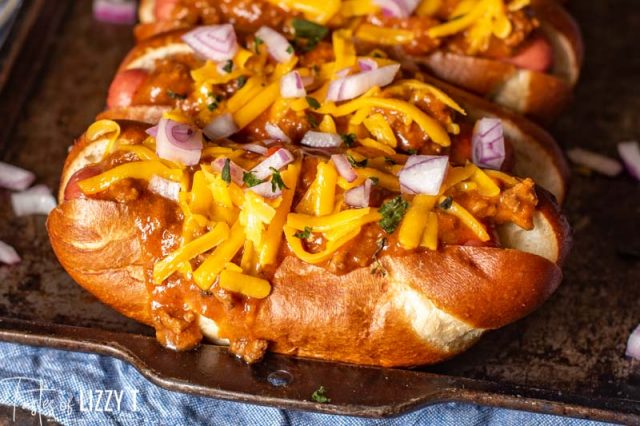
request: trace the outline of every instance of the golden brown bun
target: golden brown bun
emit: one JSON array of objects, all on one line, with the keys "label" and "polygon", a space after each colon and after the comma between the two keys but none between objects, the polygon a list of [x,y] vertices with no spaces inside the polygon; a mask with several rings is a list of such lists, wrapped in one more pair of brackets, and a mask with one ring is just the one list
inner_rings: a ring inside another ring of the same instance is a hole
[{"label": "golden brown bun", "polygon": [[[578,79],[583,57],[583,47],[581,35],[577,24],[561,5],[552,0],[537,0],[532,2],[532,6],[541,22],[541,29],[552,46],[554,55],[554,66],[550,73],[545,73],[518,68],[512,64],[495,60],[439,51],[425,57],[413,57],[410,59],[435,76],[480,95],[520,113],[526,114],[543,122],[548,122],[565,109],[572,97],[572,90]],[[401,55],[398,49],[395,55]]]},{"label": "golden brown bun", "polygon": [[[379,259],[386,272],[384,276],[371,274],[370,268],[360,268],[340,277],[289,255],[279,266],[273,278],[271,295],[258,304],[256,320],[250,323],[233,320],[217,322],[200,315],[199,324],[204,335],[219,342],[221,337],[246,335],[249,340],[270,342],[269,351],[332,360],[384,366],[409,366],[439,362],[468,348],[488,329],[498,328],[525,316],[545,301],[557,287],[561,279],[560,264],[570,245],[569,228],[549,195],[540,189],[538,206],[534,217],[535,229],[528,231],[505,225],[499,231],[502,241],[513,248],[450,246],[434,252],[415,253],[398,257],[384,256]],[[75,199],[64,201],[50,214],[47,225],[53,249],[64,267],[77,282],[105,303],[122,313],[144,323],[152,324],[149,291],[144,281],[145,271],[151,270],[154,258],[147,253],[157,253],[158,247],[140,234],[140,220],[147,216],[147,204],[137,201],[121,204],[111,201]],[[61,194],[69,177],[90,160],[83,155],[103,152],[108,140],[88,141],[82,136],[72,150],[63,172]],[[159,197],[148,195],[154,203],[160,203],[166,217],[154,218],[161,228],[171,223],[178,206]],[[144,129],[144,125],[122,122],[123,143],[131,143]],[[215,297],[198,291],[196,304],[217,304]],[[219,329],[225,329],[226,336],[218,336]]]}]

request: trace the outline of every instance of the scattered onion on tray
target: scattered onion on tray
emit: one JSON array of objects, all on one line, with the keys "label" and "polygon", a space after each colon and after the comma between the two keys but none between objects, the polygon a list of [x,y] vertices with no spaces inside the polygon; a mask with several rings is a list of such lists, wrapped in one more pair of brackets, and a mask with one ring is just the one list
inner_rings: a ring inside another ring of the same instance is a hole
[{"label": "scattered onion on tray", "polygon": [[117,24],[133,24],[136,22],[137,14],[137,2],[133,0],[93,0],[93,14],[95,19],[102,22]]},{"label": "scattered onion on tray", "polygon": [[601,174],[612,177],[619,175],[622,172],[623,168],[619,161],[581,148],[574,148],[567,151],[567,155],[572,162],[579,165],[584,166]]},{"label": "scattered onion on tray", "polygon": [[628,142],[623,142],[618,144],[618,150],[619,154],[622,159],[625,166],[627,170],[635,179],[640,180],[640,144],[636,141],[632,141]]},{"label": "scattered onion on tray", "polygon": [[631,334],[628,339],[625,355],[635,359],[640,360],[640,325],[638,325]]},{"label": "scattered onion on tray", "polygon": [[0,162],[0,187],[12,190],[19,191],[27,189],[34,181],[36,177],[32,172],[6,163]]},{"label": "scattered onion on tray", "polygon": [[50,190],[46,185],[37,185],[24,191],[11,194],[11,201],[13,209],[16,216],[25,216],[34,214],[47,215],[56,207],[57,203]]},{"label": "scattered onion on tray", "polygon": [[17,253],[15,249],[11,246],[0,240],[0,263],[5,263],[3,264],[11,265],[19,263],[21,260],[20,256]]}]

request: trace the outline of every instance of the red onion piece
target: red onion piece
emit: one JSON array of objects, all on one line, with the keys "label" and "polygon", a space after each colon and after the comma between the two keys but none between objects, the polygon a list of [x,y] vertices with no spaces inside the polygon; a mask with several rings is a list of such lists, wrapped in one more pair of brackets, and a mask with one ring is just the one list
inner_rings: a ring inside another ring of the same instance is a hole
[{"label": "red onion piece", "polygon": [[383,15],[388,17],[403,18],[408,18],[413,12],[419,4],[419,0],[374,0],[374,3],[378,5],[381,9]]},{"label": "red onion piece", "polygon": [[372,58],[359,58],[358,61],[358,65],[361,72],[365,72],[374,70],[378,68],[378,65],[376,61]]},{"label": "red onion piece", "polygon": [[288,62],[292,57],[294,53],[293,48],[286,38],[278,32],[267,26],[262,26],[256,33],[255,35],[264,41],[269,53],[277,62],[284,63]]},{"label": "red onion piece", "polygon": [[635,359],[640,360],[640,325],[638,325],[631,334],[628,339],[625,354],[627,356]]},{"label": "red onion piece", "polygon": [[342,144],[342,140],[340,136],[336,134],[332,133],[328,133],[313,131],[307,131],[303,137],[300,143],[304,145],[316,148],[329,148],[338,147]]},{"label": "red onion piece", "polygon": [[271,168],[278,170],[289,164],[294,161],[294,156],[286,149],[282,148],[280,149],[257,165],[251,170],[254,174],[256,178],[260,179],[264,179],[272,174]]},{"label": "red onion piece", "polygon": [[36,177],[32,172],[0,161],[0,187],[19,191],[27,189],[34,181]]},{"label": "red onion piece", "polygon": [[623,168],[621,164],[617,160],[589,151],[579,148],[574,148],[567,151],[567,155],[572,162],[586,167],[599,173],[611,177],[616,176],[622,172]]},{"label": "red onion piece", "polygon": [[412,165],[406,166],[400,171],[399,176],[400,183],[405,193],[417,193],[429,195],[437,195],[439,192],[447,171],[449,160],[449,156],[414,156],[422,158],[412,160]]},{"label": "red onion piece", "polygon": [[333,162],[339,175],[350,183],[357,179],[357,175],[354,169],[349,162],[347,157],[343,154],[338,154],[330,156]]},{"label": "red onion piece", "polygon": [[197,53],[205,58],[218,62],[229,60],[233,58],[239,49],[235,31],[231,24],[222,24],[218,25],[201,26],[183,35],[181,39],[197,52]]},{"label": "red onion piece", "polygon": [[504,140],[502,123],[500,119],[492,118],[482,118],[475,123],[472,138],[472,162],[480,167],[499,170],[504,162],[506,155]]},{"label": "red onion piece", "polygon": [[353,99],[365,93],[373,87],[377,86],[382,87],[391,83],[400,68],[400,64],[393,64],[369,71],[341,78],[334,80],[330,83],[326,98],[329,101],[341,101]]},{"label": "red onion piece", "polygon": [[9,245],[2,241],[0,241],[0,262],[9,265],[13,265],[19,263],[21,259],[13,247]]},{"label": "red onion piece", "polygon": [[293,71],[286,74],[281,78],[280,85],[280,93],[283,98],[300,98],[306,96],[306,92],[303,81],[298,71]]},{"label": "red onion piece", "polygon": [[20,217],[35,214],[48,215],[57,205],[56,201],[48,187],[44,185],[37,185],[29,189],[21,192],[11,194],[11,202],[15,215]]},{"label": "red onion piece", "polygon": [[[231,180],[238,185],[241,186],[243,185],[243,175],[247,171],[230,160],[230,170]],[[222,173],[227,157],[220,157],[212,162],[211,166],[216,172]]]},{"label": "red onion piece", "polygon": [[266,154],[268,150],[269,149],[265,147],[257,144],[249,143],[250,144],[245,144],[241,145],[241,148],[246,151],[251,152],[262,155]]},{"label": "red onion piece", "polygon": [[150,191],[167,199],[173,201],[178,201],[181,188],[180,183],[176,182],[157,176],[152,176],[152,178],[150,179],[148,187]]},{"label": "red onion piece", "polygon": [[251,192],[252,191],[257,194],[266,198],[277,198],[282,194],[282,190],[278,187],[276,187],[276,191],[274,193],[272,184],[270,181],[266,181],[252,187],[248,188]]},{"label": "red onion piece", "polygon": [[270,138],[287,143],[292,142],[288,135],[286,135],[282,129],[278,126],[274,124],[268,122],[265,126],[265,130]]},{"label": "red onion piece", "polygon": [[344,193],[344,200],[347,205],[354,207],[360,208],[364,208],[369,206],[372,183],[371,179],[366,179],[362,185],[356,187],[349,190]]},{"label": "red onion piece", "polygon": [[149,128],[145,131],[148,135],[153,137],[156,138],[157,136],[159,126],[157,125],[154,126]]},{"label": "red onion piece", "polygon": [[346,67],[336,72],[335,75],[336,78],[343,78],[347,76],[351,73],[351,67]]},{"label": "red onion piece", "polygon": [[638,180],[640,180],[640,144],[636,141],[631,141],[627,142],[623,142],[618,144],[618,150],[619,154],[623,161],[628,171],[632,176]]},{"label": "red onion piece", "polygon": [[133,24],[136,22],[137,6],[135,0],[93,0],[93,14],[95,19],[101,22],[120,24]]},{"label": "red onion piece", "polygon": [[225,113],[215,117],[211,122],[204,127],[203,131],[206,136],[213,140],[225,138],[232,135],[238,131],[239,129],[235,123],[231,114],[229,113]]},{"label": "red onion piece", "polygon": [[189,166],[198,164],[200,159],[203,147],[202,135],[200,131],[193,128],[191,126],[168,119],[162,118],[158,125],[158,130],[156,138],[156,153],[160,158],[172,161],[180,162]]}]

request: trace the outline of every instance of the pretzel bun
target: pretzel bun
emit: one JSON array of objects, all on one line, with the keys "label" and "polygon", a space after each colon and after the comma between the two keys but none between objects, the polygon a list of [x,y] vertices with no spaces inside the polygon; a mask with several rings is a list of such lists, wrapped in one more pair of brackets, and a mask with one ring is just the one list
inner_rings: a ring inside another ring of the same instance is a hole
[{"label": "pretzel bun", "polygon": [[[564,110],[571,99],[573,89],[578,79],[583,57],[583,46],[580,31],[575,21],[557,1],[549,0],[533,0],[532,6],[541,24],[540,29],[552,49],[553,67],[549,73],[522,68],[508,62],[439,51],[424,57],[410,57],[412,61],[435,76],[470,91],[483,96],[490,100],[520,113],[528,115],[544,122],[548,122]],[[395,54],[401,55],[399,48]]]},{"label": "pretzel bun", "polygon": [[[217,342],[229,342],[247,361],[255,361],[253,349],[267,347],[274,352],[321,359],[384,366],[411,366],[439,362],[467,349],[487,330],[498,328],[517,320],[539,307],[556,289],[562,278],[560,267],[570,245],[569,228],[553,199],[546,191],[538,189],[539,203],[534,214],[534,228],[528,232],[509,224],[498,228],[504,248],[461,246],[447,246],[436,251],[417,252],[399,256],[384,255],[378,258],[387,272],[384,276],[372,275],[369,268],[360,268],[343,275],[335,275],[320,267],[308,264],[291,255],[285,257],[276,268],[271,280],[272,294],[253,305],[256,314],[250,318],[239,315],[237,309],[204,292],[185,282],[184,305],[195,307],[193,323],[203,335]],[[146,282],[163,239],[142,235],[148,222],[159,232],[179,226],[177,204],[150,193],[134,201],[120,202],[81,198],[65,199],[64,195],[72,175],[100,158],[109,141],[104,136],[91,141],[82,136],[71,150],[62,175],[59,206],[51,212],[47,224],[52,246],[62,265],[81,286],[121,313],[145,324],[154,325],[151,309],[153,284]],[[144,141],[145,124],[121,121],[120,143],[130,144]],[[163,213],[150,217],[149,205]]]}]

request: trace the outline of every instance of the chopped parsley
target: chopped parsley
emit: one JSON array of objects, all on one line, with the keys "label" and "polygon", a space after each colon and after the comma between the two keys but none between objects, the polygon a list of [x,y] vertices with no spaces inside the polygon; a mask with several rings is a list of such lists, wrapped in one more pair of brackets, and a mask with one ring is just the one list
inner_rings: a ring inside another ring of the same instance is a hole
[{"label": "chopped parsley", "polygon": [[248,187],[252,187],[264,182],[263,180],[257,178],[253,172],[243,172],[243,181],[246,185]]},{"label": "chopped parsley", "polygon": [[183,100],[187,98],[187,95],[177,93],[171,90],[167,90],[167,96],[168,96],[172,99],[179,100]]},{"label": "chopped parsley", "polygon": [[264,42],[261,38],[256,36],[254,39],[254,49],[256,53],[260,53],[259,50],[260,45],[264,44]]},{"label": "chopped parsley", "polygon": [[397,164],[395,160],[389,157],[386,157],[385,155],[384,160],[386,164],[394,165]]},{"label": "chopped parsley", "polygon": [[383,265],[382,265],[380,261],[376,256],[370,270],[371,275],[377,276],[379,277],[383,277],[387,275],[387,272]]},{"label": "chopped parsley", "polygon": [[406,151],[408,152],[408,154],[412,155],[416,155],[418,151],[415,149],[410,149]]},{"label": "chopped parsley", "polygon": [[228,184],[232,183],[231,182],[231,180],[230,159],[226,158],[225,161],[222,171],[221,176],[224,181]]},{"label": "chopped parsley", "polygon": [[210,96],[212,100],[207,106],[207,107],[209,111],[213,111],[217,109],[219,105],[219,104],[223,99],[224,98],[220,95],[216,95],[210,94]]},{"label": "chopped parsley", "polygon": [[309,123],[312,128],[317,128],[319,124],[318,120],[314,115],[310,113],[306,113],[306,117]]},{"label": "chopped parsley", "polygon": [[373,185],[378,185],[379,181],[379,178],[375,176],[371,176],[367,179],[371,180]]},{"label": "chopped parsley", "polygon": [[292,25],[294,30],[296,47],[303,52],[307,52],[313,50],[322,39],[326,37],[329,31],[326,27],[304,19],[294,18],[292,21]]},{"label": "chopped parsley", "polygon": [[326,396],[326,388],[325,390],[324,386],[320,386],[316,391],[314,391],[311,397],[313,401],[320,403],[324,403],[329,402],[332,400]]},{"label": "chopped parsley", "polygon": [[300,239],[304,240],[308,239],[311,235],[312,231],[312,228],[307,226],[305,226],[304,229],[304,231],[299,231],[294,234],[295,237]]},{"label": "chopped parsley", "polygon": [[452,197],[448,196],[439,204],[440,208],[447,210],[450,208],[451,208],[453,202]]},{"label": "chopped parsley", "polygon": [[397,196],[392,199],[387,201],[380,207],[379,212],[382,216],[382,218],[379,222],[379,224],[386,232],[390,234],[394,232],[402,220],[410,204],[400,196]]},{"label": "chopped parsley", "polygon": [[224,71],[227,73],[231,73],[233,69],[233,61],[228,59],[222,68],[223,72]]},{"label": "chopped parsley", "polygon": [[352,167],[357,168],[362,168],[366,167],[368,163],[368,159],[364,158],[363,160],[357,161],[352,155],[348,154],[347,153],[347,158]]},{"label": "chopped parsley", "polygon": [[344,144],[348,147],[352,147],[354,144],[356,140],[356,135],[353,133],[347,133],[349,134],[344,134],[340,135]]},{"label": "chopped parsley", "polygon": [[292,46],[290,45],[289,45],[286,50],[286,53],[291,54],[293,54],[294,50]]},{"label": "chopped parsley", "polygon": [[240,89],[245,86],[246,83],[248,78],[244,75],[240,76],[239,76],[236,81],[237,81],[237,88]]},{"label": "chopped parsley", "polygon": [[288,189],[288,188],[282,179],[280,172],[276,169],[272,167],[269,168],[273,171],[271,182],[272,186],[272,192],[276,192],[277,190]]},{"label": "chopped parsley", "polygon": [[320,104],[315,98],[310,96],[306,96],[305,98],[309,106],[314,109],[319,109],[321,105]]}]

